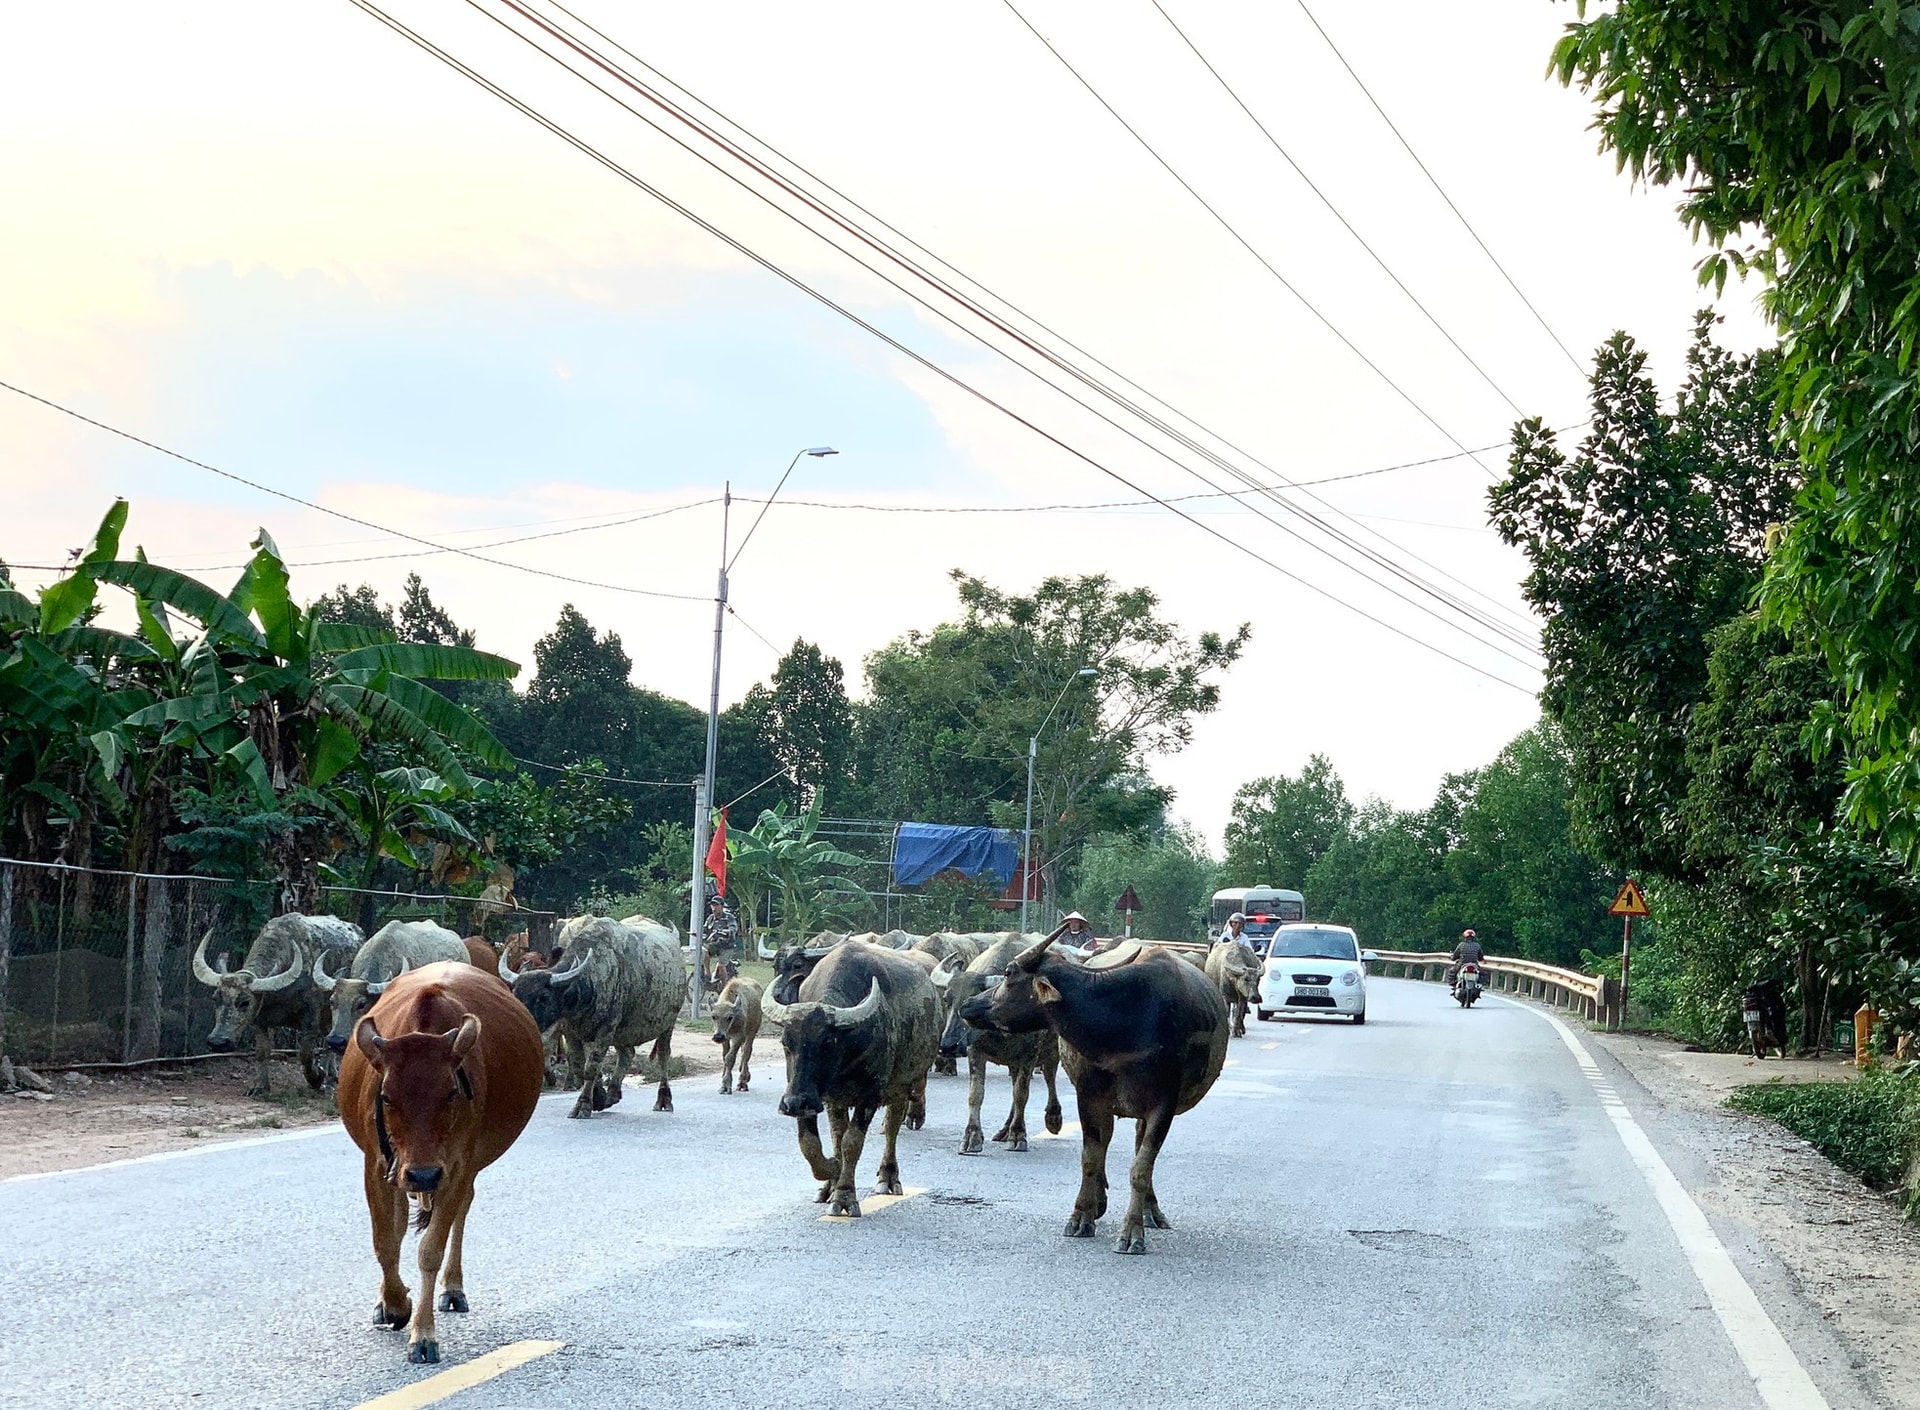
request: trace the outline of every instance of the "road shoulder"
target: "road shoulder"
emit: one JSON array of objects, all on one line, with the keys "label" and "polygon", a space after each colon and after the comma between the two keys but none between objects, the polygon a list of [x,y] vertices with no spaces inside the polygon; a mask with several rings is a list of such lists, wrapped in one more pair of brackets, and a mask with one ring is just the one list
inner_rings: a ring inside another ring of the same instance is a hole
[{"label": "road shoulder", "polygon": [[1893,1201],[1868,1189],[1801,1139],[1772,1122],[1725,1108],[1725,1097],[1739,1085],[1770,1080],[1848,1080],[1851,1071],[1838,1063],[1757,1062],[1734,1055],[1688,1053],[1677,1043],[1635,1035],[1583,1034],[1620,1064],[1660,1104],[1694,1118],[1703,1136],[1694,1152],[1708,1179],[1692,1193],[1703,1207],[1750,1230],[1790,1273],[1884,1402],[1901,1410],[1920,1410],[1920,1230],[1903,1219]]}]

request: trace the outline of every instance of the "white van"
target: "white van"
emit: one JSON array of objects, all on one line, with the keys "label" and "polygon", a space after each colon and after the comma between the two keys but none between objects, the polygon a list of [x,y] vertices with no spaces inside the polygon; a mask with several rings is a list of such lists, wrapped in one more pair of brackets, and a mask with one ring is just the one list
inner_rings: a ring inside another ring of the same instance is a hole
[{"label": "white van", "polygon": [[1307,909],[1301,892],[1262,886],[1223,889],[1214,894],[1209,920],[1209,938],[1216,941],[1226,930],[1228,920],[1236,911],[1246,917],[1243,933],[1257,951],[1264,952],[1268,940],[1281,925],[1304,922]]}]

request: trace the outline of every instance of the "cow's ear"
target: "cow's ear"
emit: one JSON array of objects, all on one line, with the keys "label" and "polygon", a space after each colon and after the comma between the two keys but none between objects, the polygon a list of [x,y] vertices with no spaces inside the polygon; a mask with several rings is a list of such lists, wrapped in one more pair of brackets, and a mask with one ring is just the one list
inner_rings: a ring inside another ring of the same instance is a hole
[{"label": "cow's ear", "polygon": [[463,1060],[476,1044],[480,1035],[481,1022],[478,1016],[469,1014],[458,1029],[444,1036],[448,1042],[452,1058],[456,1062]]},{"label": "cow's ear", "polygon": [[1060,998],[1060,992],[1055,985],[1043,976],[1038,976],[1034,982],[1034,993],[1039,1002],[1044,1003],[1057,1002]]},{"label": "cow's ear", "polygon": [[354,1041],[359,1050],[369,1063],[378,1068],[382,1067],[386,1041],[379,1033],[371,1016],[362,1018],[356,1026],[354,1033]]}]

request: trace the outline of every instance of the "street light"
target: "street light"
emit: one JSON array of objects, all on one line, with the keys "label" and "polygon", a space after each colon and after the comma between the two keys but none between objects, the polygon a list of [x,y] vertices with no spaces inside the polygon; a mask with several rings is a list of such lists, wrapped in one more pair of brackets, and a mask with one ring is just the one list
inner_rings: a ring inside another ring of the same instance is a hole
[{"label": "street light", "polygon": [[696,785],[694,840],[689,932],[695,964],[693,987],[694,1012],[698,1013],[704,997],[705,858],[709,843],[711,809],[715,783],[723,629],[729,594],[729,573],[801,457],[826,457],[838,453],[833,447],[817,446],[797,451],[730,559],[727,553],[731,498],[730,481],[723,487],[723,527],[717,593],[710,694],[703,775]]},{"label": "street light", "polygon": [[1050,706],[1039,726],[1030,737],[1027,764],[1025,830],[1023,836],[1021,879],[1022,889],[1020,927],[1023,933],[1027,931],[1028,907],[1032,878],[1031,859],[1033,791],[1038,739],[1066,694],[1076,681],[1097,676],[1097,667],[1083,667],[1070,677]]}]

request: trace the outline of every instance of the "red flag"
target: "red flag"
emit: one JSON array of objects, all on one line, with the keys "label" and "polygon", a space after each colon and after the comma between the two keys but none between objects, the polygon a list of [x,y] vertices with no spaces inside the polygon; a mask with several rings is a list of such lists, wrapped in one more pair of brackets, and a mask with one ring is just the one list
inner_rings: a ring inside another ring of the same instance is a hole
[{"label": "red flag", "polygon": [[727,811],[723,808],[720,813],[705,860],[706,869],[715,877],[719,895],[724,896],[726,892],[727,847]]}]

